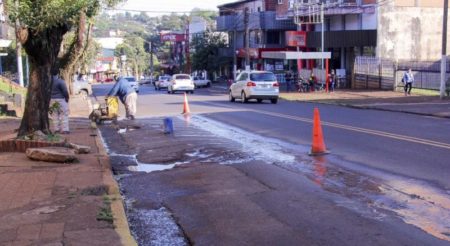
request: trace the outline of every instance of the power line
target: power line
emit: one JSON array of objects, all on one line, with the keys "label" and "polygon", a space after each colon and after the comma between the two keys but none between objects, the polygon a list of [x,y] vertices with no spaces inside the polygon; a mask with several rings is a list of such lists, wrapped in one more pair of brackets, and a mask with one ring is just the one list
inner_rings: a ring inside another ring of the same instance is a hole
[{"label": "power line", "polygon": [[139,13],[143,12],[148,13],[167,14],[175,13],[177,14],[196,13],[202,13],[202,12],[206,13],[215,12],[219,12],[215,10],[198,10],[180,11],[174,11],[156,10],[141,10],[131,9],[113,8],[109,8],[104,10],[109,11],[116,11],[135,12],[139,12]]}]

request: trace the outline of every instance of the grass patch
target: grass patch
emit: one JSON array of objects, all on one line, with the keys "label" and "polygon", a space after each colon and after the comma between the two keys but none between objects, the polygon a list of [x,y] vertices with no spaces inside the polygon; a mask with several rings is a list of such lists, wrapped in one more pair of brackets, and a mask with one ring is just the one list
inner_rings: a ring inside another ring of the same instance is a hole
[{"label": "grass patch", "polygon": [[[439,90],[426,89],[418,88],[412,88],[411,92],[415,95],[430,96],[439,96],[440,94]],[[404,93],[404,87],[402,86],[398,86],[396,90],[397,92]]]},{"label": "grass patch", "polygon": [[25,95],[27,90],[26,89],[19,86],[15,86],[10,84],[10,82],[8,82],[1,78],[0,79],[0,91],[2,91],[8,94],[20,94]]},{"label": "grass patch", "polygon": [[111,204],[112,200],[106,195],[104,195],[103,198],[103,205],[100,209],[100,210],[97,214],[97,215],[96,219],[99,221],[105,221],[111,224],[113,224],[114,219],[111,208]]},{"label": "grass patch", "polygon": [[86,196],[99,196],[103,195],[105,201],[105,195],[108,199],[110,198],[106,196],[108,190],[107,186],[103,185],[99,185],[101,186],[90,187],[86,188],[81,191],[81,195]]}]

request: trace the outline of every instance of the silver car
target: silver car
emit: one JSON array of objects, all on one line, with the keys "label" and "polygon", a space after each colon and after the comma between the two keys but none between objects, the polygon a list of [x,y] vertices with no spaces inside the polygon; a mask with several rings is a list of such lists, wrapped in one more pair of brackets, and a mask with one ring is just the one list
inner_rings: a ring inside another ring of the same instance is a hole
[{"label": "silver car", "polygon": [[173,94],[178,91],[190,92],[192,95],[194,92],[195,86],[193,81],[190,75],[186,74],[174,74],[171,79],[170,84],[168,88],[168,93],[172,93]]},{"label": "silver car", "polygon": [[139,93],[139,84],[135,77],[133,76],[128,76],[123,78],[126,79],[129,83],[132,88],[135,89],[136,93]]},{"label": "silver car", "polygon": [[161,75],[155,83],[155,89],[158,90],[162,90],[160,89],[165,88],[167,89],[170,84],[171,76],[169,75]]},{"label": "silver car", "polygon": [[244,71],[238,75],[235,82],[230,86],[229,93],[229,101],[234,102],[236,98],[240,99],[244,103],[248,102],[251,99],[256,99],[259,104],[264,100],[270,100],[274,104],[278,103],[279,93],[279,84],[276,77],[272,72],[266,71]]}]

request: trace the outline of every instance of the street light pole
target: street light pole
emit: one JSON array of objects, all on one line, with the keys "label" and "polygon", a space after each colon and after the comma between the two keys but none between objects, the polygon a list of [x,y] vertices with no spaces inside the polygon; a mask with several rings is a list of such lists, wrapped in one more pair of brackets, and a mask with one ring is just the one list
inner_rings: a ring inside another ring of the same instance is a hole
[{"label": "street light pole", "polygon": [[444,0],[443,19],[443,27],[442,42],[442,46],[441,67],[441,71],[440,92],[440,97],[442,100],[445,96],[445,87],[446,67],[447,55],[446,57],[447,49],[446,51],[447,45],[447,28],[448,8],[448,0]]}]

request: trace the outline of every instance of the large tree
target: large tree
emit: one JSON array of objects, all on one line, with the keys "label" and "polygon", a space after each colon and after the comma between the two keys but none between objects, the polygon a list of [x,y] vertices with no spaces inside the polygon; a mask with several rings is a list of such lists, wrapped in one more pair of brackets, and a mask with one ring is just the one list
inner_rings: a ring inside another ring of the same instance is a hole
[{"label": "large tree", "polygon": [[25,110],[19,130],[18,136],[24,136],[39,130],[49,134],[49,122],[48,113],[51,91],[51,71],[60,68],[60,64],[70,52],[66,52],[61,58],[60,54],[62,41],[65,34],[70,31],[78,28],[80,23],[96,15],[103,5],[112,6],[121,0],[8,0],[6,3],[8,14],[12,22],[18,24],[17,31],[17,39],[23,46],[29,57],[31,67],[30,74],[30,81],[25,106]]},{"label": "large tree", "polygon": [[115,56],[119,57],[125,55],[127,59],[128,68],[129,66],[132,71],[132,75],[138,79],[148,67],[149,63],[150,55],[145,50],[144,45],[145,41],[142,37],[136,36],[127,36],[122,44],[118,45],[115,50]]},{"label": "large tree", "polygon": [[219,70],[221,62],[223,63],[224,58],[219,56],[219,48],[222,48],[226,46],[225,38],[223,34],[207,31],[203,35],[199,36],[194,36],[191,46],[194,50],[194,52],[192,56],[193,60],[192,65],[193,70],[206,70],[210,75],[215,71]]}]

